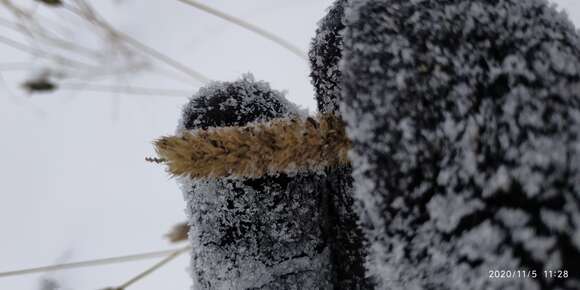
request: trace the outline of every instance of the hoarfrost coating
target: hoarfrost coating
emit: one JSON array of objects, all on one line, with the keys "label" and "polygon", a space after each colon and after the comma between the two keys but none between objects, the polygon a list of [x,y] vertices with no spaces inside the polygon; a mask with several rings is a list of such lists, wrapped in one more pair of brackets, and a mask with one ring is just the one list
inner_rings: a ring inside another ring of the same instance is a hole
[{"label": "hoarfrost coating", "polygon": [[340,81],[341,75],[338,65],[342,55],[342,38],[340,34],[344,28],[343,20],[344,16],[344,7],[347,2],[346,0],[337,0],[330,8],[326,16],[321,19],[314,38],[311,43],[311,47],[309,52],[309,56],[311,71],[311,81],[315,89],[318,110],[322,112],[334,112],[338,111],[339,101],[341,93]]},{"label": "hoarfrost coating", "polygon": [[[359,204],[356,204],[353,196],[352,179],[352,169],[349,165],[341,168],[327,169],[327,177],[330,185],[328,189],[330,193],[331,215],[333,222],[334,241],[332,250],[335,261],[335,284],[338,289],[372,289],[372,283],[367,277],[364,265],[367,250],[365,246],[364,236],[359,225]],[[311,44],[309,55],[311,70],[311,82],[315,88],[318,110],[323,113],[338,113],[341,96],[341,74],[338,66],[342,55],[342,39],[341,34],[344,27],[344,7],[348,1],[339,0],[334,2],[326,14],[321,20]]]},{"label": "hoarfrost coating", "polygon": [[207,129],[211,127],[230,126],[241,126],[249,123],[266,121],[273,118],[297,116],[305,112],[299,112],[299,109],[285,98],[283,93],[270,88],[269,84],[263,81],[255,81],[252,74],[246,73],[239,80],[232,82],[214,82],[202,88],[193,96],[191,100],[183,109],[183,118],[180,122],[179,129]]},{"label": "hoarfrost coating", "polygon": [[[346,8],[343,57],[341,65],[343,96],[341,111],[354,147],[350,154],[353,165],[355,196],[363,205],[364,228],[370,247],[367,269],[377,281],[379,289],[580,289],[580,148],[578,134],[580,130],[580,38],[567,17],[542,0],[484,0],[418,1],[354,0]],[[490,279],[488,270],[538,270],[537,279]],[[567,270],[568,278],[544,277],[543,270]]]},{"label": "hoarfrost coating", "polygon": [[[336,260],[335,227],[330,199],[335,187],[344,186],[330,182],[323,171],[291,175],[283,174],[252,178],[195,179],[181,178],[191,229],[189,236],[193,247],[191,270],[194,282],[194,289],[332,289],[338,267],[343,267]],[[272,90],[264,82],[256,82],[248,75],[235,82],[215,83],[199,91],[185,108],[180,126],[181,130],[195,130],[201,128],[228,126],[242,126],[252,122],[261,122],[280,117],[296,117],[299,113],[296,107],[287,102],[281,94]]]},{"label": "hoarfrost coating", "polygon": [[[279,175],[253,179],[232,178],[191,180],[182,177],[183,188],[191,230],[189,234],[193,249],[191,270],[194,282],[193,289],[275,289],[281,285],[295,285],[300,287],[325,289],[329,287],[329,252],[323,225],[325,221],[323,197],[316,189],[318,175],[298,176]],[[251,75],[246,75],[239,80],[232,82],[216,82],[200,90],[184,108],[182,120],[179,126],[182,130],[206,129],[212,127],[245,125],[252,122],[266,121],[278,117],[297,117],[297,108],[289,103],[280,92],[272,90],[265,82],[256,82]]]}]

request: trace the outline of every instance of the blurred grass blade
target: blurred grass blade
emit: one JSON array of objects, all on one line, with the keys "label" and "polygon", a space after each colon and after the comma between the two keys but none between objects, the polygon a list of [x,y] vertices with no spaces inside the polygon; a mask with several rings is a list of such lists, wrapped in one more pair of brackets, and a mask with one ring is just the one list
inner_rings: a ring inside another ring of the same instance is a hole
[{"label": "blurred grass blade", "polygon": [[225,13],[216,9],[200,3],[198,1],[190,0],[177,0],[181,2],[199,9],[213,15],[251,31],[271,41],[272,41],[285,48],[297,56],[307,61],[308,59],[305,53],[301,49],[282,38],[268,31],[248,22],[244,20]]},{"label": "blurred grass blade", "polygon": [[78,268],[113,264],[140,260],[149,259],[171,255],[179,251],[186,251],[192,247],[188,246],[183,248],[143,253],[131,255],[114,257],[101,259],[77,262],[53,265],[5,272],[0,272],[0,278],[43,272]]},{"label": "blurred grass blade", "polygon": [[186,247],[175,251],[171,254],[162,260],[146,270],[136,276],[120,286],[113,289],[122,290],[123,290],[149,275],[163,266],[179,256],[180,255],[185,252],[190,248]]}]

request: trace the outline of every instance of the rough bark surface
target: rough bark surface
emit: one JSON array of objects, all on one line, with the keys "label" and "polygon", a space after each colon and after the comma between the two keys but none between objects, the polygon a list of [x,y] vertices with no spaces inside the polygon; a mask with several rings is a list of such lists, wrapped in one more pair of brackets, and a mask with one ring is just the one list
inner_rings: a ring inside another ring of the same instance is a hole
[{"label": "rough bark surface", "polygon": [[[191,271],[194,279],[194,289],[333,289],[333,275],[331,260],[332,250],[330,244],[332,240],[328,216],[329,192],[326,188],[326,178],[324,173],[309,173],[291,176],[286,174],[249,179],[238,178],[198,179],[181,178],[191,229],[189,238],[193,246]],[[272,118],[297,116],[298,112],[295,106],[288,103],[281,94],[270,89],[267,84],[255,81],[248,76],[236,82],[216,83],[201,90],[185,108],[179,131],[220,126],[240,126],[251,122],[266,121]]]},{"label": "rough bark surface", "polygon": [[[580,38],[569,20],[542,0],[444,0],[430,1],[354,0],[346,10],[342,74],[344,88],[342,111],[353,146],[351,154],[356,199],[362,201],[365,230],[370,243],[369,270],[382,289],[580,289],[580,89]],[[489,277],[492,270],[510,270],[516,278]],[[545,271],[566,271],[550,277]]]},{"label": "rough bark surface", "polygon": [[[332,200],[331,215],[335,240],[333,246],[333,257],[335,261],[336,281],[337,289],[373,289],[366,276],[364,263],[366,255],[364,236],[360,227],[356,204],[353,197],[352,178],[352,170],[349,165],[338,169],[327,170],[328,180]],[[344,28],[344,8],[347,3],[347,0],[337,0],[330,8],[326,16],[321,19],[315,36],[312,41],[309,53],[312,83],[315,88],[318,108],[321,113],[333,113],[340,115],[338,111],[341,97],[341,73],[339,67],[339,63],[342,56],[342,32]]]}]

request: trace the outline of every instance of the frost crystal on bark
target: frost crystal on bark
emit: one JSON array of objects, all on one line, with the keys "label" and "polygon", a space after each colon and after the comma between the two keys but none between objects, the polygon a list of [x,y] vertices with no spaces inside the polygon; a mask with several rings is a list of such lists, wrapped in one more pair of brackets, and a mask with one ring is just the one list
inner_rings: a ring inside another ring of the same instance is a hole
[{"label": "frost crystal on bark", "polygon": [[[351,166],[327,170],[327,178],[334,187],[331,191],[332,209],[332,216],[334,227],[334,242],[333,255],[335,259],[336,284],[339,289],[373,289],[369,282],[365,277],[365,269],[364,264],[366,253],[364,246],[364,237],[359,225],[359,220],[353,196],[352,179],[352,171]],[[339,0],[334,2],[327,14],[320,22],[315,36],[312,41],[309,56],[311,68],[311,79],[316,91],[316,98],[319,111],[325,113],[334,113],[339,114],[338,110],[340,101],[341,93],[339,62],[342,55],[342,37],[341,33],[344,28],[344,8],[347,3],[347,0]]]},{"label": "frost crystal on bark", "polygon": [[329,10],[325,17],[320,20],[315,36],[312,40],[309,55],[311,70],[311,79],[316,92],[316,99],[319,111],[324,112],[336,112],[338,109],[338,103],[341,93],[340,82],[341,74],[338,65],[342,55],[342,39],[341,32],[344,28],[343,20],[344,16],[344,7],[348,1],[345,0],[337,0]]},{"label": "frost crystal on bark", "polygon": [[[370,245],[368,263],[370,273],[384,289],[580,289],[580,87],[580,38],[567,17],[541,0],[462,0],[434,1],[354,0],[346,9],[342,71],[343,101],[341,108],[353,146],[352,156],[355,196],[363,205],[363,223]],[[489,270],[537,270],[537,278],[494,279],[489,277]],[[566,270],[568,278],[545,277],[544,270]]]}]

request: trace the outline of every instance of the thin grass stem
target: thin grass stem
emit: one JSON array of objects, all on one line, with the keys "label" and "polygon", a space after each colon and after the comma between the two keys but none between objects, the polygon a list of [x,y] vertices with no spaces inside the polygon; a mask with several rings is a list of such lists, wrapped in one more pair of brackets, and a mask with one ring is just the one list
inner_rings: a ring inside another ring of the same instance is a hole
[{"label": "thin grass stem", "polygon": [[103,92],[120,93],[132,95],[144,95],[163,96],[184,97],[188,97],[192,94],[190,91],[182,90],[163,89],[129,86],[122,86],[102,85],[86,83],[64,83],[59,85],[59,89],[68,90],[75,90],[88,91]]},{"label": "thin grass stem", "polygon": [[14,48],[22,52],[24,52],[36,57],[44,58],[49,59],[53,59],[59,63],[71,65],[73,67],[81,67],[94,68],[94,66],[86,63],[60,56],[61,55],[52,54],[42,50],[31,47],[27,45],[11,39],[0,35],[0,42],[6,45]]},{"label": "thin grass stem", "polygon": [[36,273],[79,268],[113,264],[134,261],[149,259],[171,255],[178,251],[185,251],[190,249],[192,247],[188,246],[183,248],[150,252],[131,255],[122,256],[100,259],[54,265],[32,268],[4,272],[0,272],[0,278],[12,276],[17,276]]},{"label": "thin grass stem", "polygon": [[211,80],[201,73],[184,65],[168,56],[134,38],[127,34],[115,29],[100,17],[96,13],[88,4],[83,1],[77,1],[76,3],[82,8],[80,8],[68,5],[63,6],[64,8],[82,18],[83,18],[108,31],[111,36],[122,40],[128,44],[138,49],[144,53],[171,67],[188,75],[194,79],[204,84],[210,82]]},{"label": "thin grass stem", "polygon": [[250,23],[244,20],[225,13],[221,11],[193,0],[176,0],[178,1],[191,6],[218,17],[229,22],[237,25],[248,30],[257,34],[267,39],[276,43],[289,51],[304,60],[308,61],[306,54],[299,48],[286,40],[260,27]]},{"label": "thin grass stem", "polygon": [[187,251],[191,247],[184,247],[184,248],[177,250],[162,260],[151,267],[147,269],[118,287],[117,287],[113,289],[119,290],[123,290],[146,277],[151,274],[183,253]]}]

